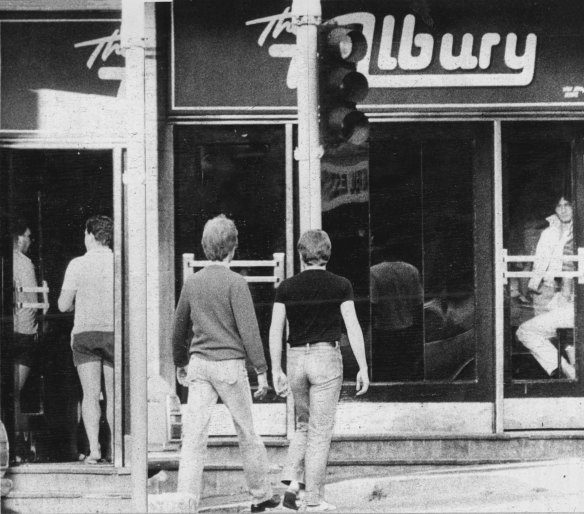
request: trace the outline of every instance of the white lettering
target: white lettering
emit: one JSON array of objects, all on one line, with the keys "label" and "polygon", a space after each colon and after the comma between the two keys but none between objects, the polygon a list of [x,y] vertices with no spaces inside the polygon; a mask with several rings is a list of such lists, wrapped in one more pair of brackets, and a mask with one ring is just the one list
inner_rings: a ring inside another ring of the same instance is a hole
[{"label": "white lettering", "polygon": [[487,33],[483,35],[481,42],[479,57],[479,67],[482,69],[486,69],[490,67],[491,63],[492,48],[496,46],[500,43],[501,39],[500,35],[496,33]]},{"label": "white lettering", "polygon": [[394,16],[389,15],[384,18],[380,43],[380,48],[378,60],[378,67],[382,70],[394,70],[397,66],[398,63],[396,58],[392,56],[392,52],[393,38],[395,26],[395,20]]},{"label": "white lettering", "polygon": [[[418,34],[414,36],[415,22],[415,17],[412,15],[407,15],[404,20],[402,34],[399,51],[398,60],[400,68],[404,70],[419,70],[427,68],[430,64],[432,59],[434,40],[433,36],[429,34]],[[413,55],[413,46],[419,47],[419,54],[416,56]]]},{"label": "white lettering", "polygon": [[91,69],[101,52],[101,58],[104,63],[112,53],[123,56],[125,52],[121,47],[120,42],[120,33],[119,29],[117,29],[109,36],[74,44],[74,48],[78,48],[90,46],[95,46],[94,50],[87,61],[87,68]]},{"label": "white lettering", "polygon": [[295,26],[291,23],[292,17],[290,11],[290,7],[286,7],[282,13],[277,15],[246,21],[246,26],[264,23],[267,24],[258,39],[258,45],[262,47],[271,31],[274,39],[278,38],[280,34],[284,31],[295,34],[296,33]]},{"label": "white lettering", "polygon": [[445,34],[442,39],[440,54],[440,63],[444,69],[450,71],[459,69],[472,70],[476,68],[478,63],[478,59],[472,55],[473,43],[473,36],[470,34],[463,34],[461,49],[458,56],[454,56],[453,53],[454,38],[452,34]]},{"label": "white lettering", "polygon": [[[483,73],[479,70],[486,70],[493,65],[493,48],[502,43],[502,35],[490,31],[481,36],[477,54],[473,52],[475,36],[469,33],[462,34],[459,55],[454,55],[454,34],[445,33],[441,36],[438,63],[445,72],[464,70],[474,73],[412,73],[372,74],[370,68],[371,50],[374,43],[375,15],[365,12],[356,12],[338,16],[326,22],[342,25],[351,24],[360,25],[368,44],[367,54],[357,65],[357,69],[367,77],[370,88],[500,87],[523,86],[530,84],[534,76],[537,44],[537,36],[531,33],[526,36],[523,55],[517,55],[518,36],[512,32],[505,37],[504,64],[511,71],[507,73]],[[384,17],[380,39],[377,66],[381,71],[420,71],[429,68],[434,57],[435,37],[428,33],[415,31],[416,18],[411,13],[404,17],[396,58],[393,44],[396,31],[396,18],[390,14]],[[276,39],[282,32],[295,33],[295,28],[291,20],[290,8],[286,8],[281,14],[247,21],[245,25],[266,24],[258,40],[258,45],[263,46],[269,35]],[[295,45],[273,44],[269,50],[270,56],[291,58],[287,81],[288,87],[294,88],[296,84],[296,72]]]}]

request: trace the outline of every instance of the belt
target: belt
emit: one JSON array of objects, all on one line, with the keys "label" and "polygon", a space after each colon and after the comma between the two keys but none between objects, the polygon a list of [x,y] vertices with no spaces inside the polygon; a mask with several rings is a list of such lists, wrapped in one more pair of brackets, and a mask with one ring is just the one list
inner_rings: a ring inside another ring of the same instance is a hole
[{"label": "belt", "polygon": [[318,342],[308,343],[301,345],[298,346],[301,347],[307,347],[307,348],[323,346],[330,346],[336,348],[340,347],[339,346],[339,342],[337,341],[333,341],[335,342]]}]

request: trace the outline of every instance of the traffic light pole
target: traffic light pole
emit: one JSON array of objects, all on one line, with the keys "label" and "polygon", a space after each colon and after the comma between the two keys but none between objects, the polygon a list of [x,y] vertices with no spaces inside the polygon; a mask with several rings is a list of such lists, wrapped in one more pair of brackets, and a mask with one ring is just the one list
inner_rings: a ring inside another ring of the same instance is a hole
[{"label": "traffic light pole", "polygon": [[318,27],[321,21],[321,9],[320,0],[293,0],[291,10],[292,18],[296,28],[296,51],[298,127],[298,146],[295,151],[295,157],[298,162],[299,184],[299,192],[300,234],[309,229],[321,228],[321,167],[322,147],[320,146],[318,92]]}]

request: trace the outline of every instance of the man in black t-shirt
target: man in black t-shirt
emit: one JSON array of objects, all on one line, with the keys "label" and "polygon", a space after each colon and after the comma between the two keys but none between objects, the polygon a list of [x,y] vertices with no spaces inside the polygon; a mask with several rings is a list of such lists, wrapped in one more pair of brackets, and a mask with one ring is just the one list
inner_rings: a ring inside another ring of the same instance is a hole
[{"label": "man in black t-shirt", "polygon": [[[287,395],[289,387],[293,395],[296,414],[296,430],[290,445],[282,482],[289,485],[284,498],[283,506],[297,510],[296,495],[304,484],[306,491],[305,502],[307,512],[333,510],[334,506],[324,501],[323,494],[326,469],[336,410],[343,378],[342,361],[339,343],[344,321],[350,344],[359,366],[356,382],[357,395],[364,394],[370,386],[362,332],[355,312],[352,284],[346,279],[325,270],[331,253],[331,244],[328,235],[323,230],[309,230],[301,236],[298,245],[302,266],[302,273],[282,282],[276,292],[270,331],[270,348],[274,386],[279,395]],[[288,378],[281,369],[283,335],[286,318],[289,323],[287,366]]]}]

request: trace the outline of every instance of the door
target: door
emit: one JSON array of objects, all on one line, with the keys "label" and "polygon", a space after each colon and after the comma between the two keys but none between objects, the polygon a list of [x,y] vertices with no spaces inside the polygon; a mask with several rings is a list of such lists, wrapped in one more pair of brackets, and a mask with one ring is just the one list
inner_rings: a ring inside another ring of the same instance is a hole
[{"label": "door", "polygon": [[[10,291],[10,321],[2,332],[2,417],[10,431],[12,464],[31,462],[75,462],[88,452],[85,432],[80,414],[81,388],[70,347],[73,313],[61,313],[57,306],[65,271],[69,262],[85,253],[84,239],[85,221],[93,215],[104,214],[114,218],[114,237],[116,301],[119,305],[121,296],[120,252],[121,244],[121,203],[114,200],[114,182],[121,182],[121,152],[108,150],[28,150],[0,149],[0,169],[2,188],[3,226],[12,233],[10,261],[4,260],[2,291]],[[121,463],[121,424],[114,421],[112,432],[102,431],[100,437],[105,456],[117,464]],[[121,422],[121,379],[115,384],[116,400],[102,397],[101,405],[105,412],[106,401],[116,402],[115,418]],[[116,346],[121,346],[121,309],[114,309]],[[116,370],[121,369],[121,359],[116,358]],[[116,198],[122,198],[119,185],[116,189]]]},{"label": "door", "polygon": [[[252,126],[201,127],[179,125],[174,128],[175,154],[175,289],[178,299],[184,278],[183,267],[183,256],[200,261],[205,259],[200,242],[205,222],[218,214],[224,214],[235,221],[238,232],[238,246],[234,260],[249,263],[235,269],[247,277],[254,303],[266,359],[270,366],[268,337],[275,283],[258,278],[273,274],[273,269],[258,266],[261,262],[274,261],[274,254],[285,254],[287,250],[288,229],[291,219],[287,220],[287,211],[291,205],[291,184],[287,176],[286,138],[292,133],[281,126],[256,125]],[[265,400],[254,399],[254,422],[261,435],[287,435],[286,401],[272,392]],[[218,404],[212,417],[209,433],[213,435],[235,435],[230,417],[223,405]],[[249,366],[249,375],[252,389],[258,385],[255,372]],[[188,390],[177,385],[183,404],[187,401]]]},{"label": "door", "polygon": [[583,211],[583,176],[584,124],[573,122],[505,122],[501,128],[502,156],[502,212],[497,222],[502,229],[502,247],[498,252],[503,267],[498,287],[504,288],[500,308],[504,329],[504,430],[539,429],[575,429],[584,427],[582,363],[582,328],[584,309],[582,272],[584,237]]}]

